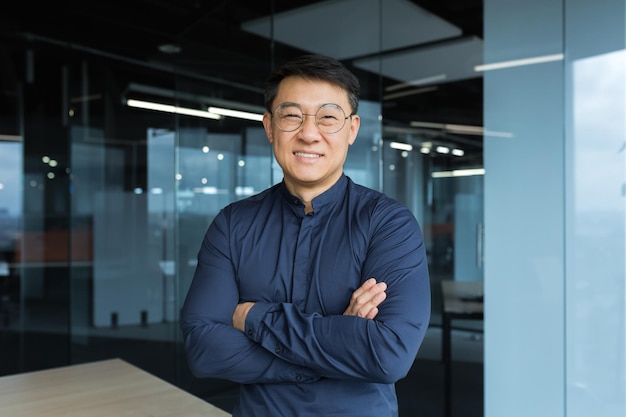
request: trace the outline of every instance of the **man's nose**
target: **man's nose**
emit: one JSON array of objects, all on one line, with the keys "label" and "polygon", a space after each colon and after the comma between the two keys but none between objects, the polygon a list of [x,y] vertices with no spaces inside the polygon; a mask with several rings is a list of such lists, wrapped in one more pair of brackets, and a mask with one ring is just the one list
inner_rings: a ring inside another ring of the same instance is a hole
[{"label": "man's nose", "polygon": [[319,130],[317,125],[316,118],[314,114],[303,114],[303,122],[301,128],[301,132],[304,137],[310,137],[319,138]]}]

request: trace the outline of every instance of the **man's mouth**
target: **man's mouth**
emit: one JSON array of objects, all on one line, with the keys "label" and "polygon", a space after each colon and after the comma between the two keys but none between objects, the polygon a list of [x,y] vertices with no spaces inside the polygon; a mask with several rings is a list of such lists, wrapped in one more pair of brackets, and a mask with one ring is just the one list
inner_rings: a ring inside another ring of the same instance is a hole
[{"label": "man's mouth", "polygon": [[322,155],[316,154],[307,153],[301,152],[294,152],[294,155],[298,157],[309,158],[320,158],[321,156]]}]

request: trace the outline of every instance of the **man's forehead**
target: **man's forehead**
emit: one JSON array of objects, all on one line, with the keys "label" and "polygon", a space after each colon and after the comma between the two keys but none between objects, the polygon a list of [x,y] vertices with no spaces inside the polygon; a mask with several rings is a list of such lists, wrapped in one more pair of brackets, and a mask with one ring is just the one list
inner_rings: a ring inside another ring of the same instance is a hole
[{"label": "man's forehead", "polygon": [[348,94],[342,87],[337,84],[327,80],[291,76],[286,78],[281,81],[278,87],[276,100],[279,100],[274,104],[280,104],[281,101],[288,101],[299,104],[305,104],[309,102],[312,104],[324,104],[332,102],[343,106],[349,104]]}]

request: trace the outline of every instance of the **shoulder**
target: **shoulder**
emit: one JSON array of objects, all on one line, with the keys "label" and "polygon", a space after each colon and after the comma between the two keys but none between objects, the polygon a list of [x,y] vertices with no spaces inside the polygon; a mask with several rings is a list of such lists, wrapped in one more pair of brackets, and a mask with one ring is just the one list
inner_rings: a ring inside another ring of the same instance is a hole
[{"label": "shoulder", "polygon": [[379,217],[383,217],[391,215],[401,215],[413,217],[413,215],[408,208],[403,204],[389,196],[381,192],[353,182],[352,180],[348,178],[347,190],[351,199],[359,209],[368,211],[374,216]]},{"label": "shoulder", "polygon": [[388,243],[400,241],[414,241],[418,243],[422,238],[422,230],[416,218],[407,206],[379,191],[349,181],[348,190],[355,220],[359,225],[359,229],[366,230],[373,242],[380,242],[384,241]]}]

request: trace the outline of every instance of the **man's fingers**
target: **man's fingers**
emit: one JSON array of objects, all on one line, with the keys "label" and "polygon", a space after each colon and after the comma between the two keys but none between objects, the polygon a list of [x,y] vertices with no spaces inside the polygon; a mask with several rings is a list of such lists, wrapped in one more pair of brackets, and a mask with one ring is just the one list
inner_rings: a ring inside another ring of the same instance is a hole
[{"label": "man's fingers", "polygon": [[360,287],[355,290],[352,296],[352,300],[359,297],[364,293],[371,289],[372,288],[376,285],[376,280],[373,278],[369,278],[371,279],[366,280]]},{"label": "man's fingers", "polygon": [[383,282],[376,283],[375,278],[370,278],[360,287],[353,293],[348,307],[344,313],[344,315],[353,315],[366,318],[374,318],[378,313],[378,305],[386,299],[386,292],[387,287],[385,283]]},{"label": "man's fingers", "polygon": [[369,312],[365,317],[365,318],[370,319],[374,319],[378,313],[378,308],[374,307]]},{"label": "man's fingers", "polygon": [[371,303],[370,308],[378,305],[384,298],[380,299],[381,294],[383,294],[386,289],[386,284],[382,282],[374,285],[367,288],[362,287],[355,292],[352,297],[351,302],[351,306],[356,309],[361,310],[361,308],[366,306]]}]

